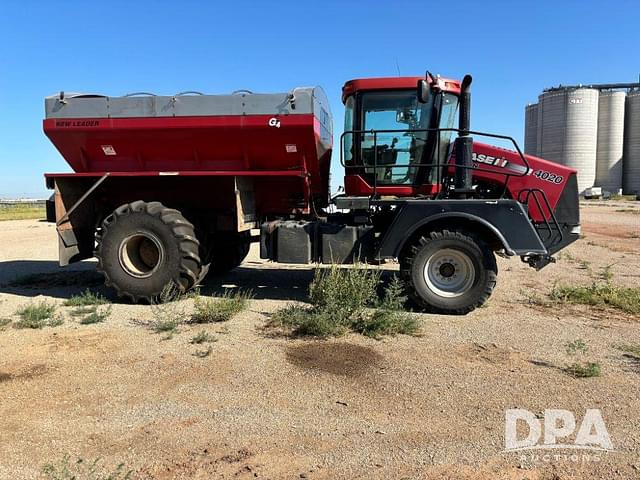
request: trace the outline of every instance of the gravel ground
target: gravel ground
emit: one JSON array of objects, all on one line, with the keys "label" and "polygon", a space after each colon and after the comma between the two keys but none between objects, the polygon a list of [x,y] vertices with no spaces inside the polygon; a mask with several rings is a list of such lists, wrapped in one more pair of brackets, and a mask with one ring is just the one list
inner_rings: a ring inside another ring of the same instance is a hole
[{"label": "gravel ground", "polygon": [[[499,260],[499,284],[488,306],[461,318],[420,314],[423,324],[421,337],[398,336],[378,341],[355,335],[324,341],[285,338],[263,328],[270,313],[293,301],[304,299],[313,270],[307,267],[267,264],[253,251],[242,267],[223,277],[210,279],[202,294],[217,295],[221,287],[251,287],[255,294],[249,309],[223,325],[183,326],[170,340],[140,324],[151,318],[150,307],[115,302],[111,317],[103,324],[80,325],[61,303],[89,285],[103,291],[92,261],[62,269],[58,265],[54,226],[33,220],[0,222],[0,317],[13,318],[18,307],[43,298],[57,303],[66,320],[61,327],[22,331],[8,326],[0,331],[0,479],[41,478],[43,464],[60,461],[65,455],[87,459],[101,458],[106,471],[122,462],[141,479],[282,478],[571,479],[640,479],[640,363],[615,347],[624,344],[640,344],[640,319],[616,310],[541,303],[555,283],[590,284],[610,265],[614,284],[640,287],[640,208],[633,202],[604,203],[582,205],[584,238],[560,253],[558,262],[537,273],[516,259]],[[507,408],[524,408],[538,413],[551,408],[570,409],[580,421],[587,408],[600,408],[616,452],[601,454],[599,461],[545,460],[504,452],[504,415]],[[580,338],[589,346],[585,359],[602,364],[602,376],[576,380],[562,369],[575,360],[566,353],[565,343]],[[188,342],[203,327],[217,338],[205,359],[193,354],[201,348]],[[11,285],[20,276],[45,273],[28,287]]]}]

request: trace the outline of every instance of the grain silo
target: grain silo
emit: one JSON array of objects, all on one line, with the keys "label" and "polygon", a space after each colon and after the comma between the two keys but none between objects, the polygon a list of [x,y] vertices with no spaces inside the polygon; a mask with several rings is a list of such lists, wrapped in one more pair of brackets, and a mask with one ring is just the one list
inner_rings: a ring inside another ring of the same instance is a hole
[{"label": "grain silo", "polygon": [[539,96],[538,109],[538,123],[539,139],[538,156],[570,167],[578,170],[578,188],[580,193],[593,186],[595,180],[596,164],[598,113],[598,103],[599,91],[594,88],[561,88],[548,90]]},{"label": "grain silo", "polygon": [[622,187],[624,129],[625,117],[625,91],[601,91],[599,98],[598,117],[597,140],[596,173],[595,186],[602,187],[603,190],[617,194]]},{"label": "grain silo", "polygon": [[525,107],[525,139],[524,150],[526,154],[537,156],[538,154],[537,150],[538,138],[537,140],[538,132],[538,104],[530,104]]},{"label": "grain silo", "polygon": [[624,149],[623,180],[623,191],[627,194],[640,194],[640,91],[635,90],[629,93],[626,100],[625,128]]}]

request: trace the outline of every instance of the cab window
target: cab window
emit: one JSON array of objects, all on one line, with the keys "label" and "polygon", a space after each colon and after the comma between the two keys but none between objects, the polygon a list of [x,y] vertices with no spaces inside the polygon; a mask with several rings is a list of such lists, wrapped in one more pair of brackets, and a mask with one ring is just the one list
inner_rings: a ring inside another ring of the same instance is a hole
[{"label": "cab window", "polygon": [[418,168],[414,165],[422,163],[422,156],[428,137],[428,132],[417,130],[429,128],[432,112],[432,101],[426,104],[418,103],[415,90],[368,92],[361,95],[361,130],[365,131],[359,139],[362,160],[367,178],[375,177],[376,184],[413,184]]}]

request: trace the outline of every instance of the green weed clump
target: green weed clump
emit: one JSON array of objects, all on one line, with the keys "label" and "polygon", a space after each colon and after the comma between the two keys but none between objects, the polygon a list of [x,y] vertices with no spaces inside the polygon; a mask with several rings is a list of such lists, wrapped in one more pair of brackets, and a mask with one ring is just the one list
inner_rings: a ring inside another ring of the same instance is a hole
[{"label": "green weed clump", "polygon": [[109,307],[102,309],[100,309],[96,306],[85,316],[81,319],[79,323],[85,325],[100,323],[104,322],[111,314],[112,309],[110,305]]},{"label": "green weed clump", "polygon": [[403,284],[395,277],[385,290],[382,301],[378,300],[377,291],[381,281],[379,271],[365,269],[360,265],[356,265],[352,268],[341,268],[337,264],[327,268],[317,268],[309,290],[309,300],[311,305],[290,305],[272,315],[269,325],[287,330],[296,335],[320,337],[340,336],[350,330],[374,338],[378,338],[383,335],[414,334],[419,330],[419,324],[416,318],[403,310],[407,298],[403,294]]},{"label": "green weed clump", "polygon": [[581,304],[597,306],[606,306],[618,309],[631,314],[640,314],[640,288],[624,287],[617,286],[607,282],[595,282],[587,286],[581,286],[561,285],[555,286],[550,295],[553,300],[576,304]]},{"label": "green weed clump", "polygon": [[569,366],[565,369],[568,374],[573,376],[577,378],[582,378],[599,377],[601,374],[601,368],[600,364],[592,362],[588,362],[586,363],[575,363]]},{"label": "green weed clump", "polygon": [[196,350],[192,355],[198,358],[205,358],[209,356],[212,353],[213,349],[211,346],[204,350]]},{"label": "green weed clump", "polygon": [[404,294],[404,287],[402,283],[395,275],[385,290],[383,298],[378,307],[371,315],[361,317],[359,320],[352,323],[351,329],[366,336],[374,338],[378,338],[383,335],[388,335],[405,334],[412,335],[417,333],[420,327],[420,323],[416,317],[408,313],[404,310],[407,298]]},{"label": "green weed clump", "polygon": [[197,323],[199,324],[224,322],[228,321],[235,315],[245,310],[249,304],[249,300],[253,297],[252,292],[239,290],[237,291],[226,291],[221,298],[210,298],[196,297],[194,301],[195,312],[191,318],[191,323]]},{"label": "green weed clump", "polygon": [[620,345],[616,346],[617,349],[639,360],[640,360],[640,344],[636,345],[630,344],[623,344],[625,345]]},{"label": "green weed clump", "polygon": [[185,307],[182,301],[187,297],[175,284],[171,283],[164,287],[160,295],[151,302],[151,309],[153,320],[149,323],[149,327],[156,333],[166,333],[168,339],[178,332],[178,326],[187,319]]},{"label": "green weed clump", "polygon": [[64,306],[78,307],[82,307],[102,305],[110,302],[107,299],[100,295],[92,292],[87,288],[85,291],[80,294],[73,296],[64,302]]},{"label": "green weed clump", "polygon": [[61,325],[63,321],[62,317],[55,316],[56,305],[41,300],[41,302],[29,304],[19,309],[16,313],[20,318],[15,324],[15,328],[21,328],[40,329],[46,327],[46,326],[53,327]]},{"label": "green weed clump", "polygon": [[366,307],[375,305],[377,298],[377,289],[380,282],[380,272],[376,270],[369,270],[358,264],[351,268],[343,268],[333,263],[329,268],[316,268],[314,278],[309,288],[309,299],[312,305],[317,309],[333,313],[337,318],[348,322],[350,318],[363,316]]},{"label": "green weed clump", "polygon": [[339,336],[345,333],[348,329],[345,321],[333,315],[327,310],[305,306],[297,305],[289,305],[284,308],[274,313],[270,320],[269,325],[274,326],[281,327],[299,336],[309,336],[325,338],[332,336]]},{"label": "green weed clump", "polygon": [[[565,372],[576,378],[587,378],[600,376],[601,372],[601,367],[599,363],[591,362],[575,362],[565,367]],[[586,343],[581,339],[576,339],[576,340],[565,343],[566,351],[568,355],[573,356],[581,355],[582,356],[586,355],[589,349]]]},{"label": "green weed clump", "polygon": [[586,354],[588,350],[588,347],[582,339],[578,339],[573,341],[565,343],[566,350],[569,355],[575,355],[579,353],[582,354]]},{"label": "green weed clump", "polygon": [[51,463],[47,464],[43,467],[42,471],[46,478],[50,480],[129,480],[133,479],[133,471],[126,469],[123,463],[112,469],[106,469],[101,464],[101,459],[96,459],[92,461],[87,461],[81,458],[71,461],[70,455],[65,455],[62,460],[55,464]]},{"label": "green weed clump", "polygon": [[209,343],[217,341],[215,337],[203,330],[197,334],[193,337],[191,338],[190,343],[193,344],[198,344]]}]

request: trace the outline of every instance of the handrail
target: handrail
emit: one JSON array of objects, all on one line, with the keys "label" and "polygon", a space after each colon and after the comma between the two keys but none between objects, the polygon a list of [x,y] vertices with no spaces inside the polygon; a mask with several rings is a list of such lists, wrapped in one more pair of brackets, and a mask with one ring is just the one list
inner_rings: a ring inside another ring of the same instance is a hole
[{"label": "handrail", "polygon": [[[549,245],[547,246],[540,236],[538,233],[538,235],[543,244],[548,248],[556,243],[561,243],[564,239],[564,235],[546,194],[543,190],[536,188],[521,190],[518,196],[518,201],[527,205],[529,204],[529,198],[532,196],[543,219],[549,233]],[[543,211],[542,206],[538,198],[537,193],[541,196],[544,201],[545,206],[553,223],[555,228],[558,232],[559,238],[558,242],[553,242],[553,231],[547,219],[547,214]],[[525,194],[524,201],[520,198]]]},{"label": "handrail", "polygon": [[[449,166],[455,168],[460,168],[473,169],[477,171],[483,171],[506,176],[502,197],[506,194],[508,181],[512,177],[523,177],[529,174],[531,170],[530,165],[519,146],[514,138],[510,136],[470,130],[467,134],[506,140],[510,141],[526,168],[524,172],[517,173],[511,172],[500,172],[480,167],[459,165],[440,161],[438,147],[438,161],[429,163],[414,163],[406,165],[378,165],[378,153],[377,142],[378,134],[385,133],[405,133],[454,132],[459,133],[461,130],[457,128],[428,128],[424,129],[419,129],[353,130],[344,131],[340,137],[340,163],[345,169],[362,168],[373,168],[376,173],[378,168],[392,169],[397,168],[420,167],[438,167],[438,184],[441,180],[440,175],[440,167]],[[373,148],[374,150],[374,166],[361,164],[355,165],[346,165],[344,158],[344,142],[346,135],[361,135],[364,134],[373,134],[374,138]],[[377,191],[377,173],[374,175],[373,196],[375,196]],[[438,134],[437,138],[438,146],[440,139]]]}]

